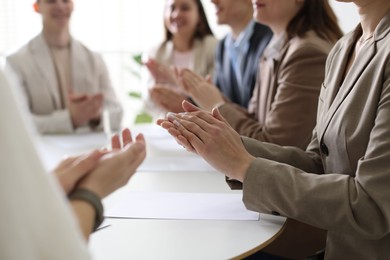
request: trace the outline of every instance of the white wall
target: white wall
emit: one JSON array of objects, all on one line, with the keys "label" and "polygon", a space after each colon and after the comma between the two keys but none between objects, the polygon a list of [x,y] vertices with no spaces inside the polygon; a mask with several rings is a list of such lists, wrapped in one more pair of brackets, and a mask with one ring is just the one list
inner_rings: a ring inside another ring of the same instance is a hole
[{"label": "white wall", "polygon": [[357,25],[359,22],[359,18],[357,10],[354,4],[337,2],[336,0],[330,0],[330,2],[335,12],[338,17],[340,26],[343,30],[346,33],[353,30]]}]

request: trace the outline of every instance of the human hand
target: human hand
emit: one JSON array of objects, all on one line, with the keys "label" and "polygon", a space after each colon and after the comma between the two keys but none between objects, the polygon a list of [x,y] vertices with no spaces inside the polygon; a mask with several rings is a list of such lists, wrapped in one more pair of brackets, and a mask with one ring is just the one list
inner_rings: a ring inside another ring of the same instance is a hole
[{"label": "human hand", "polygon": [[183,112],[182,105],[182,101],[187,99],[187,96],[186,96],[177,90],[177,89],[158,84],[149,90],[150,96],[154,103],[155,103],[167,111],[175,112],[176,113]]},{"label": "human hand", "polygon": [[80,94],[76,94],[70,93],[68,97],[68,107],[74,127],[79,127],[85,125],[92,120],[99,119],[101,115],[103,106],[103,95],[99,93],[99,94],[92,95]]},{"label": "human hand", "polygon": [[177,114],[169,113],[167,119],[161,119],[156,122],[168,131],[171,135],[175,137],[176,141],[190,151],[195,152],[201,156],[211,165],[216,169],[231,178],[243,181],[248,167],[255,158],[247,152],[238,133],[227,123],[217,109],[213,109],[211,113],[203,111],[186,101],[183,101],[183,109],[187,112]]},{"label": "human hand", "polygon": [[54,169],[54,173],[57,178],[60,185],[62,187],[66,194],[69,194],[74,188],[79,181],[93,169],[98,165],[100,158],[106,153],[103,151],[96,150],[85,155],[69,157],[65,159]]},{"label": "human hand", "polygon": [[202,77],[194,72],[188,69],[182,69],[178,74],[180,75],[179,79],[180,85],[179,83],[180,88],[188,94],[195,102],[198,105],[204,109],[210,111],[218,104],[224,103],[224,99],[222,94],[218,88],[212,84],[210,78],[207,79]]},{"label": "human hand", "polygon": [[[145,158],[146,152],[145,140],[142,134],[137,135],[134,142],[129,129],[124,129],[122,132],[122,138],[117,135],[112,136],[112,151],[107,153],[101,158],[99,164],[76,186],[79,188],[83,188],[91,191],[97,194],[102,199],[117,189],[125,185]],[[122,139],[122,145],[120,139]]]},{"label": "human hand", "polygon": [[178,84],[178,79],[175,73],[174,67],[162,64],[158,62],[153,59],[150,59],[144,63],[154,78],[157,84],[165,84],[173,86],[177,86]]}]

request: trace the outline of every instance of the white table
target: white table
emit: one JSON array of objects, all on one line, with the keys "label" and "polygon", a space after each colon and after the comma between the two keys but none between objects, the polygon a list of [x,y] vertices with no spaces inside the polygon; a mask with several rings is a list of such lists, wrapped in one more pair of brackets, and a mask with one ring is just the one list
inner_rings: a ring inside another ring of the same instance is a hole
[{"label": "white table", "polygon": [[[89,242],[92,255],[96,260],[155,259],[220,259],[241,258],[265,246],[280,233],[286,219],[279,217],[261,214],[260,221],[227,221],[205,220],[170,220],[148,219],[108,219],[106,222],[109,226],[98,231],[92,235]],[[127,185],[114,193],[103,201],[107,208],[124,193],[130,191],[178,192],[213,193],[238,193],[242,191],[231,191],[225,182],[223,175],[214,171],[174,171],[170,172],[162,171],[146,171],[136,173]],[[81,134],[69,136],[44,136],[41,141],[40,148],[45,163],[48,168],[53,168],[64,154],[76,154],[107,145],[107,139],[103,133],[93,133],[87,135]],[[154,126],[148,127],[135,130],[145,132],[146,138],[153,141],[148,143],[148,158],[149,162],[155,158],[160,158],[165,155],[168,161],[170,156],[181,156],[185,158],[192,155],[182,150],[173,150],[165,151],[157,146],[153,146],[154,141],[163,140]]]}]

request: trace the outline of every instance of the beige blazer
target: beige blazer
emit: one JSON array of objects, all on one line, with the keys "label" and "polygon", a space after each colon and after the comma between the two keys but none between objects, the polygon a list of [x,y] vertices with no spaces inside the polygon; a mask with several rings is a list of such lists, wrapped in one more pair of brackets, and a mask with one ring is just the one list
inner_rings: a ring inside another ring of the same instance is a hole
[{"label": "beige blazer", "polygon": [[[74,131],[69,111],[61,108],[60,93],[54,65],[49,48],[41,33],[29,42],[18,51],[7,57],[7,64],[11,66],[16,73],[24,90],[25,98],[38,129],[42,133],[70,133]],[[76,92],[92,94],[97,93],[103,93],[104,97],[104,108],[109,111],[111,125],[113,129],[119,129],[122,116],[122,109],[118,101],[115,96],[109,77],[107,69],[100,55],[91,51],[77,40],[72,39],[71,44],[71,55],[73,83],[73,87]]]},{"label": "beige blazer", "polygon": [[268,59],[264,53],[261,59],[255,87],[252,97],[247,110],[231,102],[225,104],[220,107],[220,111],[234,129],[242,135],[254,138],[259,140],[287,146],[294,146],[305,149],[310,142],[312,130],[315,125],[318,98],[322,81],[323,83],[326,58],[333,44],[325,41],[310,30],[303,38],[295,37],[285,43],[282,49],[274,59]]},{"label": "beige blazer", "polygon": [[319,102],[317,121],[312,140],[305,152],[295,148],[284,148],[274,145],[243,138],[246,147],[250,153],[258,157],[250,166],[244,181],[244,203],[249,209],[261,212],[279,214],[328,230],[325,259],[388,259],[390,255],[390,90],[390,13],[388,13],[377,26],[373,38],[364,45],[344,81],[342,79],[349,53],[361,31],[360,25],[355,33],[349,34],[337,43],[331,52],[327,61],[325,79],[322,85]]},{"label": "beige blazer", "polygon": [[[193,47],[193,58],[192,63],[189,68],[198,74],[204,77],[208,75],[213,76],[214,68],[215,52],[218,41],[214,36],[207,36],[202,39],[204,40],[195,39]],[[156,47],[151,49],[149,53],[142,59],[152,58],[160,63],[168,65],[172,65],[173,61],[173,57],[174,47],[172,41],[168,41],[163,43]],[[145,67],[142,72],[143,84],[144,86],[142,94],[145,102],[146,107],[149,112],[157,115],[161,113],[165,113],[167,111],[161,111],[161,108],[155,106],[149,96],[148,90],[155,85],[155,81],[153,77]]]}]

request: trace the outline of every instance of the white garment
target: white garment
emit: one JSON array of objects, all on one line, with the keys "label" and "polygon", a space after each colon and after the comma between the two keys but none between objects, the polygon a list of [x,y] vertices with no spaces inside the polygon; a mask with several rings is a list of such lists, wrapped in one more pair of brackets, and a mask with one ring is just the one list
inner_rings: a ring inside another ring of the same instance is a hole
[{"label": "white garment", "polygon": [[0,132],[0,141],[2,149],[0,151],[0,207],[1,211],[0,224],[0,259],[5,260],[25,259],[32,260],[47,260],[90,259],[86,244],[81,235],[80,231],[63,194],[55,180],[46,173],[34,146],[34,141],[37,137],[31,119],[28,115],[27,107],[21,107],[21,89],[12,78],[7,79],[4,72],[0,68],[0,103],[2,107],[0,114],[1,125]]}]

